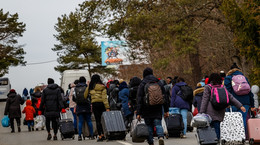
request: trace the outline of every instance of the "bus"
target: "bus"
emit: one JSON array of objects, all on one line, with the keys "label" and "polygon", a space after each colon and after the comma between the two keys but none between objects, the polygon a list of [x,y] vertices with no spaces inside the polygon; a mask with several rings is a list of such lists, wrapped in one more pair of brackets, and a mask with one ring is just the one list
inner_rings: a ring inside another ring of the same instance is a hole
[{"label": "bus", "polygon": [[7,99],[7,95],[9,92],[11,88],[11,86],[10,82],[8,78],[0,78],[0,99],[2,100],[6,100]]},{"label": "bus", "polygon": [[75,83],[73,82],[77,79],[79,79],[79,77],[84,76],[88,82],[89,80],[90,82],[90,78],[89,71],[87,70],[76,69],[72,70],[66,70],[62,73],[61,84],[62,89],[66,92],[67,89],[68,91],[68,85],[71,83]]}]

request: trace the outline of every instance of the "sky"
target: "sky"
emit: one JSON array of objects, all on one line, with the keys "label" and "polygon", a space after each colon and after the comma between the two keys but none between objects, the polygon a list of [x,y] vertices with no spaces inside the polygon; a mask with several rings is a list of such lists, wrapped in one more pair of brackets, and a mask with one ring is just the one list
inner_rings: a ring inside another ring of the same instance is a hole
[{"label": "sky", "polygon": [[78,8],[78,4],[82,3],[85,0],[0,0],[0,8],[5,12],[9,11],[11,14],[18,13],[19,17],[19,22],[24,22],[26,25],[26,30],[23,34],[23,37],[18,39],[18,45],[25,45],[24,50],[26,51],[25,60],[28,64],[33,63],[52,61],[53,62],[34,65],[20,66],[14,67],[10,67],[9,73],[4,76],[9,78],[11,82],[12,88],[16,90],[20,94],[22,94],[23,89],[26,88],[29,90],[29,88],[34,88],[37,84],[42,83],[47,84],[47,78],[53,78],[56,83],[60,85],[61,74],[55,71],[54,67],[58,65],[56,52],[55,52],[50,49],[54,47],[54,44],[59,44],[53,36],[56,32],[53,26],[58,22],[57,18],[64,14],[68,14],[72,11],[75,11],[75,8]]}]

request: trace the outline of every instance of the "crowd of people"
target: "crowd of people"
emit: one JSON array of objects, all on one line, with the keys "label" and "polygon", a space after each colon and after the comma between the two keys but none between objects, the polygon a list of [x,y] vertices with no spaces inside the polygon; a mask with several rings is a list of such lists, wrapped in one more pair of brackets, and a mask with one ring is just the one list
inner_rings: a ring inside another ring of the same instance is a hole
[{"label": "crowd of people", "polygon": [[[46,119],[47,140],[50,140],[53,136],[53,140],[57,140],[58,124],[58,120],[60,116],[60,112],[66,112],[65,109],[70,110],[73,115],[75,133],[78,133],[78,140],[82,141],[82,131],[84,120],[88,124],[91,139],[94,139],[93,127],[97,127],[98,136],[97,141],[104,141],[104,131],[101,122],[101,117],[103,112],[108,111],[118,110],[122,111],[126,128],[130,129],[133,118],[139,119],[143,118],[149,130],[149,136],[147,139],[148,144],[154,144],[153,138],[154,128],[158,137],[160,145],[164,145],[164,133],[162,125],[162,118],[167,117],[172,114],[177,113],[182,115],[184,125],[183,138],[186,138],[187,126],[187,113],[197,109],[199,113],[205,113],[211,116],[212,120],[210,125],[215,129],[218,139],[220,139],[220,123],[223,121],[225,113],[230,106],[234,112],[241,112],[243,117],[245,132],[247,132],[247,121],[250,117],[249,113],[258,109],[258,100],[254,100],[254,94],[258,94],[259,86],[252,86],[258,91],[251,92],[251,90],[240,95],[234,87],[233,77],[237,75],[244,76],[237,65],[233,64],[227,74],[222,71],[219,73],[213,73],[200,80],[193,92],[183,77],[174,76],[174,78],[168,77],[164,80],[156,78],[151,68],[144,69],[143,74],[143,78],[134,77],[130,79],[129,83],[123,80],[109,80],[105,85],[102,81],[100,76],[96,74],[92,76],[90,82],[83,76],[68,85],[68,89],[65,93],[50,77],[47,81],[48,85],[44,89],[38,86],[33,89],[30,93],[30,99],[26,99],[26,106],[21,113],[25,113],[25,119],[27,122],[29,131],[34,131],[34,117],[38,115],[44,115]],[[20,126],[21,110],[20,105],[24,103],[24,99],[12,89],[9,93],[4,114],[9,116],[11,124],[11,133],[15,132],[14,125],[14,118],[17,122],[18,132],[21,131]],[[229,102],[229,106],[225,106],[218,110],[211,101],[213,86],[224,87],[228,90],[227,95]],[[149,91],[149,85],[153,83],[158,83],[160,92],[164,99],[160,103],[153,105],[148,105],[146,98]],[[93,112],[97,126],[93,126],[91,118]],[[23,91],[23,96],[29,96],[27,89]],[[192,91],[192,98],[188,95],[184,99],[185,94],[190,92]],[[52,127],[54,135],[52,136],[50,131]],[[249,85],[247,78],[245,78]]]}]

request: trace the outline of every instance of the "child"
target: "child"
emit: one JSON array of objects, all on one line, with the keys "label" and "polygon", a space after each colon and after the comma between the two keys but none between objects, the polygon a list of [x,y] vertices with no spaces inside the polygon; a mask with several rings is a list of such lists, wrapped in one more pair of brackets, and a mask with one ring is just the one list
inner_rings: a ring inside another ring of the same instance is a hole
[{"label": "child", "polygon": [[26,102],[26,106],[22,112],[23,113],[25,113],[26,117],[27,118],[25,118],[28,124],[28,129],[29,133],[31,131],[31,127],[32,127],[32,131],[34,131],[34,115],[36,112],[34,108],[33,109],[31,100],[27,100]]}]

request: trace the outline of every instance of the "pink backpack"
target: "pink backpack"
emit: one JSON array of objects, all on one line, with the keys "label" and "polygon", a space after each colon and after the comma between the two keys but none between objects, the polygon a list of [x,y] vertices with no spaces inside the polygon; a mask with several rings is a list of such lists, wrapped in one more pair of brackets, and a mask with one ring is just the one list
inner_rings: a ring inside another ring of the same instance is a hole
[{"label": "pink backpack", "polygon": [[214,109],[219,110],[225,109],[225,108],[229,106],[230,100],[229,101],[229,96],[228,92],[225,87],[222,86],[224,85],[213,85],[209,84],[209,85],[211,88],[211,94],[210,101]]},{"label": "pink backpack", "polygon": [[236,75],[232,77],[232,87],[235,93],[235,94],[240,95],[247,95],[250,91],[250,89],[251,91],[250,86],[247,81],[245,77],[246,76],[240,75]]}]

